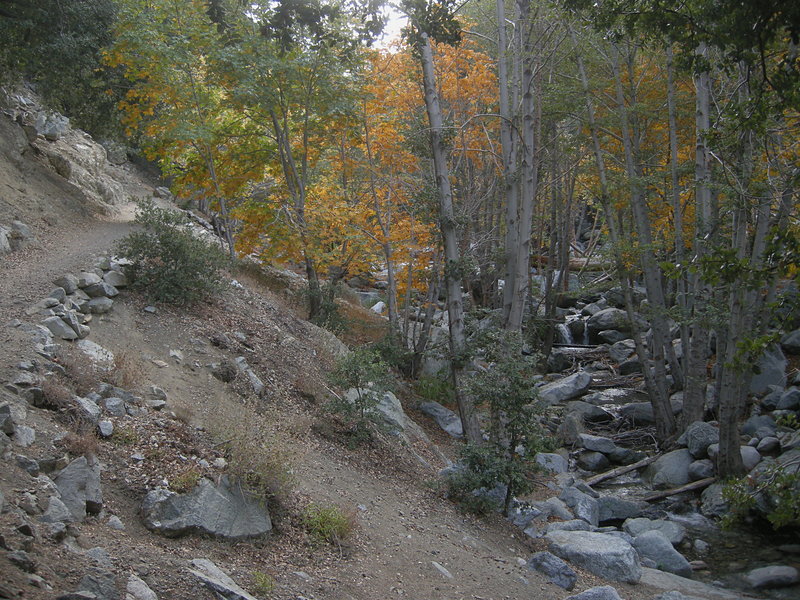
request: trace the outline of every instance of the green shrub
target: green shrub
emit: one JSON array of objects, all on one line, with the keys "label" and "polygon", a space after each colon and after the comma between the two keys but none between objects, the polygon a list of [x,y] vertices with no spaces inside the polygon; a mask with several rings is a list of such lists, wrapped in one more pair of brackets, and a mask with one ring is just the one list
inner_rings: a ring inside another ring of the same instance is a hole
[{"label": "green shrub", "polygon": [[448,375],[444,374],[439,376],[422,375],[414,384],[414,389],[417,395],[418,395],[426,400],[438,402],[442,404],[452,404],[455,400],[455,391],[451,380]]},{"label": "green shrub", "polygon": [[126,269],[126,273],[131,280],[133,287],[140,289],[154,301],[181,305],[199,300],[222,288],[221,270],[228,265],[228,259],[219,248],[196,237],[184,227],[188,222],[183,214],[156,207],[151,201],[140,201],[135,222],[143,227],[123,239],[116,250],[133,262]]},{"label": "green shrub", "polygon": [[320,506],[312,503],[306,508],[303,518],[303,523],[308,531],[317,541],[340,545],[350,537],[355,525],[355,518],[352,513],[348,513],[338,506]]},{"label": "green shrub", "polygon": [[492,329],[481,338],[481,351],[489,367],[477,372],[468,380],[468,390],[478,405],[486,406],[489,410],[489,440],[480,447],[467,446],[462,453],[461,461],[467,472],[472,474],[470,479],[460,475],[461,483],[475,483],[490,490],[499,484],[505,486],[505,498],[502,504],[504,515],[508,514],[513,495],[529,493],[533,486],[533,475],[537,468],[534,458],[536,453],[553,448],[553,442],[545,433],[539,422],[540,411],[533,386],[536,358],[523,354],[521,335]]},{"label": "green shrub", "polygon": [[387,365],[407,375],[411,374],[413,359],[413,353],[403,344],[401,334],[394,332],[390,332],[379,340],[371,345],[371,347]]},{"label": "green shrub", "polygon": [[355,389],[355,397],[337,397],[326,403],[325,407],[329,412],[339,415],[350,429],[355,444],[370,440],[372,429],[380,426],[380,416],[376,409],[383,393],[390,387],[391,379],[389,366],[383,362],[375,351],[367,348],[358,348],[340,359],[329,376],[329,380],[332,385],[344,390]]},{"label": "green shrub", "polygon": [[276,588],[276,583],[274,578],[269,574],[259,571],[253,571],[252,576],[253,582],[252,589],[255,594],[261,597],[269,596]]},{"label": "green shrub", "polygon": [[347,326],[347,322],[342,314],[336,301],[336,297],[339,292],[339,284],[324,283],[320,286],[319,290],[313,290],[310,286],[306,287],[305,292],[309,301],[309,305],[312,305],[313,296],[317,296],[319,304],[319,308],[315,314],[311,316],[310,321],[315,324],[337,334],[346,330]]},{"label": "green shrub", "polygon": [[723,497],[729,504],[729,510],[722,520],[723,527],[729,528],[740,521],[754,509],[765,516],[775,529],[786,527],[800,527],[800,459],[787,460],[784,464],[772,463],[757,474],[753,474],[727,482],[723,489]]}]

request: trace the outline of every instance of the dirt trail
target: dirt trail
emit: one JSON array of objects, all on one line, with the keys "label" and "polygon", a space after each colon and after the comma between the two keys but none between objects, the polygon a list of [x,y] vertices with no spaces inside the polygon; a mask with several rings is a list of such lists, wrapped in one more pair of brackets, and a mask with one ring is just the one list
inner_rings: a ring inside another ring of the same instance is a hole
[{"label": "dirt trail", "polygon": [[[139,467],[129,459],[135,447],[103,442],[99,455],[104,464],[105,519],[114,513],[127,525],[125,531],[111,530],[101,518],[83,523],[71,549],[44,541],[35,545],[40,574],[59,592],[72,590],[91,563],[81,551],[98,546],[108,551],[120,583],[132,572],[144,578],[162,599],[200,600],[213,597],[185,571],[188,558],[208,556],[247,588],[258,570],[274,576],[277,587],[266,597],[277,599],[358,600],[405,598],[416,600],[561,599],[569,594],[518,564],[532,553],[534,544],[501,518],[480,520],[464,515],[424,483],[435,478],[435,471],[416,462],[402,447],[374,456],[346,451],[341,444],[315,434],[312,425],[320,419],[318,408],[293,401],[293,382],[319,375],[311,330],[283,308],[277,307],[266,290],[247,290],[216,305],[201,307],[198,313],[159,309],[157,317],[144,316],[138,298],[122,296],[111,313],[93,323],[90,338],[114,351],[131,350],[141,363],[143,383],[161,385],[169,394],[172,407],[186,411],[193,426],[202,426],[228,403],[250,412],[254,423],[263,413],[291,433],[295,452],[293,491],[284,515],[277,515],[278,531],[268,540],[256,543],[223,543],[192,536],[171,541],[146,531],[137,518],[145,481],[165,477],[166,468],[194,450],[194,446],[167,451],[160,463],[149,458]],[[24,316],[24,309],[51,291],[53,278],[89,267],[132,229],[133,206],[124,204],[112,217],[79,219],[39,234],[37,244],[0,260],[0,375],[8,375],[20,359],[32,357],[31,339],[6,324]],[[206,342],[212,332],[246,331],[252,348],[247,358],[274,392],[268,404],[240,400],[231,389],[210,376],[204,366],[220,354]],[[357,525],[353,539],[340,551],[310,543],[293,509],[310,501],[321,504],[337,504],[353,511]],[[136,423],[139,442],[146,443],[161,430],[179,431],[196,445],[210,442],[203,430],[188,427],[158,414]],[[30,409],[28,418],[43,440],[56,429],[49,412]],[[0,473],[4,491],[35,488],[19,469]],[[643,586],[615,585],[625,599],[653,598],[655,592]],[[578,590],[605,583],[582,572]],[[48,591],[27,587],[26,598],[52,598]],[[179,349],[187,355],[185,361],[170,361],[169,349]],[[33,451],[45,454],[53,449],[33,446]],[[168,366],[154,366],[154,358],[169,362]]]}]

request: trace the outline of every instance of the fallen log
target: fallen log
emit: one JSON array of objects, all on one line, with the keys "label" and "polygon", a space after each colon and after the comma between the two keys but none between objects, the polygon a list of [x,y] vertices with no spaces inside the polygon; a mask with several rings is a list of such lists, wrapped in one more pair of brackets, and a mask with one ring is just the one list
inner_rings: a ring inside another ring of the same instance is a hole
[{"label": "fallen log", "polygon": [[659,455],[654,455],[628,465],[618,467],[610,471],[593,476],[586,480],[586,483],[591,486],[595,485],[606,480],[615,478],[622,475],[646,466],[650,464],[659,458]]},{"label": "fallen log", "polygon": [[707,487],[716,481],[716,477],[711,477],[689,483],[680,487],[653,493],[646,496],[642,499],[648,502],[659,500],[685,492],[699,490]]}]

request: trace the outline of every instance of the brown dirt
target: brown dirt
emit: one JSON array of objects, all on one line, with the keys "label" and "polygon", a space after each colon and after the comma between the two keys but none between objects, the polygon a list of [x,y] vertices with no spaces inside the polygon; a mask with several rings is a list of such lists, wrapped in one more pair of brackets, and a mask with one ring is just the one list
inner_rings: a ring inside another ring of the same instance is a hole
[{"label": "brown dirt", "polygon": [[[276,588],[260,597],[282,599],[372,600],[376,598],[447,599],[561,599],[569,594],[519,565],[536,546],[501,518],[478,519],[462,513],[429,486],[442,464],[434,447],[420,441],[412,452],[393,438],[381,438],[367,447],[351,450],[341,443],[320,406],[326,393],[324,373],[332,363],[318,332],[285,306],[285,296],[260,286],[254,279],[240,275],[246,289],[233,288],[214,301],[188,309],[160,307],[154,315],[144,312],[145,300],[127,291],[116,303],[112,312],[91,322],[91,340],[125,357],[125,367],[137,380],[136,391],[145,396],[152,384],[163,388],[169,397],[167,409],[135,418],[113,419],[118,432],[108,440],[96,441],[105,501],[103,514],[71,527],[68,545],[49,541],[34,518],[35,538],[16,531],[22,517],[12,510],[0,516],[0,533],[7,548],[27,550],[37,561],[36,572],[53,591],[30,586],[26,575],[0,554],[0,582],[34,600],[73,590],[92,562],[84,550],[100,546],[108,552],[121,590],[129,573],[140,575],[163,600],[213,598],[186,570],[189,558],[208,557],[256,596],[255,577],[260,571],[274,578]],[[292,480],[275,489],[271,507],[276,530],[266,539],[246,542],[222,542],[198,536],[169,539],[149,533],[138,519],[138,507],[148,488],[193,472],[214,478],[221,471],[197,462],[227,456],[224,440],[243,434],[253,442],[253,453],[267,455],[270,468],[286,467]],[[131,207],[125,206],[110,217],[94,218],[78,210],[61,213],[57,227],[37,226],[38,244],[1,260],[0,268],[0,377],[9,378],[19,360],[35,358],[29,338],[7,323],[24,318],[24,309],[50,291],[54,277],[89,266],[130,230]],[[356,516],[354,534],[340,546],[316,543],[304,528],[301,515],[308,503],[339,506]],[[62,454],[63,446],[51,440],[76,426],[51,411],[29,408],[28,423],[37,430],[37,442],[29,449],[13,447],[12,452],[43,458]],[[226,385],[210,375],[209,364],[243,355],[268,387],[262,399],[255,396],[240,379]],[[25,491],[41,491],[41,486],[11,461],[0,461],[0,487],[8,504],[17,504]],[[651,598],[657,593],[644,586],[615,585],[625,599]],[[582,572],[577,590],[604,583]],[[109,515],[117,515],[127,528],[118,532],[107,525]],[[231,340],[226,349],[210,343],[223,333]],[[447,436],[431,431],[435,442],[450,445]],[[453,575],[452,580],[436,570],[434,560]],[[38,185],[35,179],[27,180],[28,191]],[[149,191],[149,183],[140,182],[143,194]],[[409,414],[419,417],[410,401]],[[181,360],[169,354],[180,350]]]}]

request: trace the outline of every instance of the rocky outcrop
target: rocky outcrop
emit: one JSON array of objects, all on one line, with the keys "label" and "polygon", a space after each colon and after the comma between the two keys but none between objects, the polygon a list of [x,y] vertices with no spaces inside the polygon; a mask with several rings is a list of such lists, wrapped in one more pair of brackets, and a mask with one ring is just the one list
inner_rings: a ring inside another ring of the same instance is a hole
[{"label": "rocky outcrop", "polygon": [[258,502],[244,494],[239,486],[232,485],[227,477],[222,477],[218,486],[207,479],[202,479],[191,493],[179,494],[164,488],[153,489],[146,495],[141,507],[141,513],[144,524],[148,529],[168,537],[176,537],[194,532],[203,533],[225,539],[240,539],[256,537],[268,533],[272,528],[269,514]]}]

